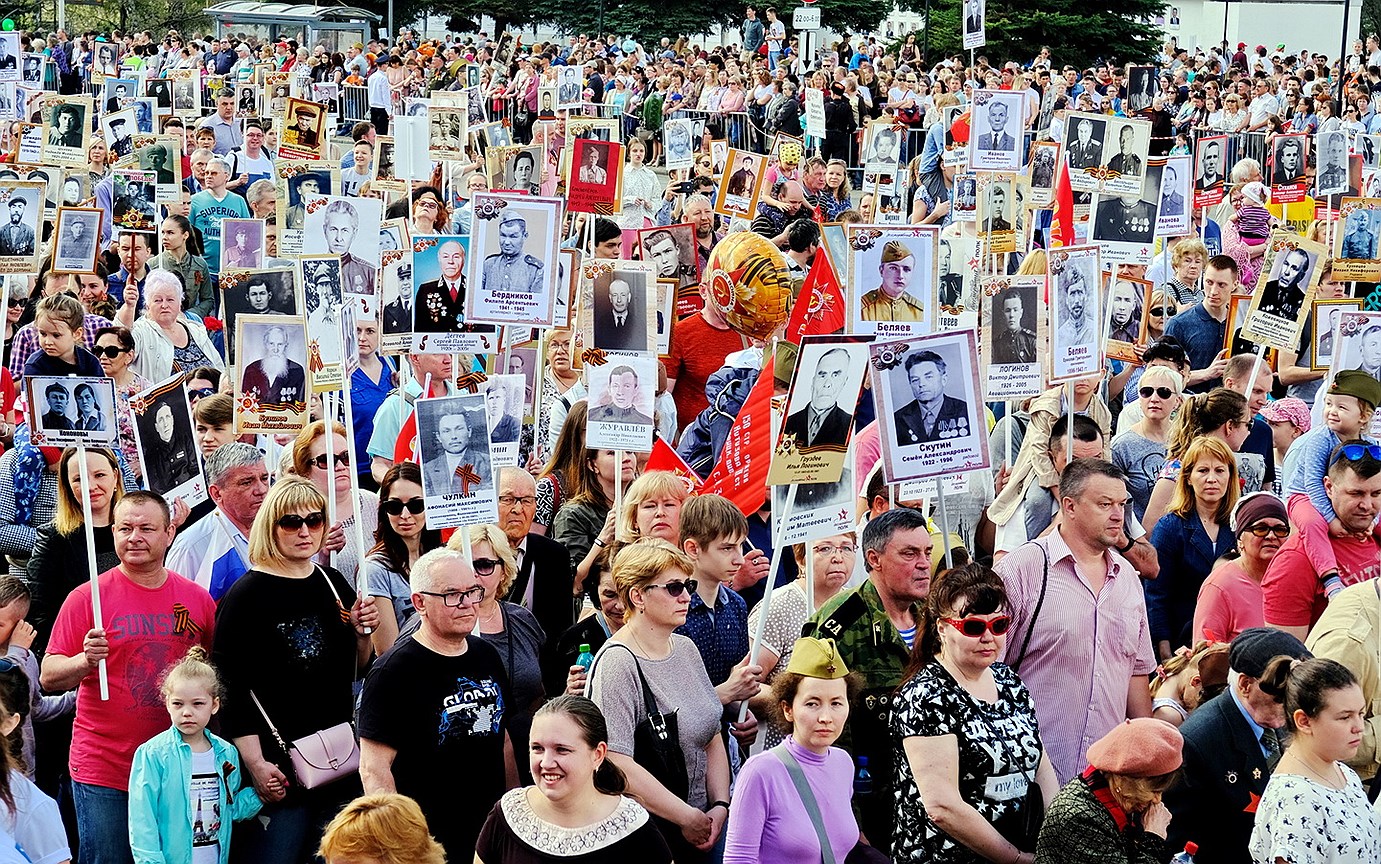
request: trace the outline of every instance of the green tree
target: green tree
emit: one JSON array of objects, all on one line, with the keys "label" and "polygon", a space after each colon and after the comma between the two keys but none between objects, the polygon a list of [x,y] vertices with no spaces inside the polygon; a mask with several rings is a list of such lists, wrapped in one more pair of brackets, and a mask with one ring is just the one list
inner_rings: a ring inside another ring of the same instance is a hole
[{"label": "green tree", "polygon": [[[1161,33],[1150,21],[1168,6],[1161,0],[1120,0],[1116,3],[1092,4],[1084,0],[1042,0],[1038,4],[1019,0],[988,0],[986,7],[986,46],[975,53],[986,54],[993,63],[1015,60],[1022,63],[1030,62],[1042,46],[1049,46],[1056,64],[1068,63],[1083,68],[1101,61],[1121,64],[1150,60],[1161,47]],[[961,0],[930,0],[930,19],[927,24],[930,59],[962,52]],[[901,0],[910,11],[924,11],[924,0]]]}]

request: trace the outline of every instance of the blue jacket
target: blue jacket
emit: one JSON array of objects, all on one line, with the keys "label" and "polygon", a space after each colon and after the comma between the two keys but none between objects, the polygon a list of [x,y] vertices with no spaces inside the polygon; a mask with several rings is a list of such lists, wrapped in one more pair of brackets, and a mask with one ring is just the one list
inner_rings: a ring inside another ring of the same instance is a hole
[{"label": "blue jacket", "polygon": [[[138,747],[133,759],[129,789],[129,834],[135,864],[192,864],[191,750],[176,729],[171,727]],[[249,820],[261,810],[263,804],[252,786],[241,787],[242,775],[238,751],[227,741],[207,731],[221,779],[224,805],[218,837],[221,864],[229,861],[232,822]]]},{"label": "blue jacket", "polygon": [[1197,512],[1192,512],[1187,518],[1169,512],[1160,518],[1151,534],[1150,541],[1157,553],[1160,566],[1160,576],[1144,583],[1149,628],[1153,642],[1169,640],[1173,648],[1187,643],[1183,639],[1192,623],[1199,590],[1219,557],[1236,548],[1236,538],[1226,524],[1219,527],[1216,543],[1210,539]]}]

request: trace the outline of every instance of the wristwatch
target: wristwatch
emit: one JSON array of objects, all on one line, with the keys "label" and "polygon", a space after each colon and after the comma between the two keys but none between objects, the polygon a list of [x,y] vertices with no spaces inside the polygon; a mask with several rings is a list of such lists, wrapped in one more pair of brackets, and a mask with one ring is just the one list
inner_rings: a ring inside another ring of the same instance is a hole
[{"label": "wristwatch", "polygon": [[725,810],[727,815],[730,808],[729,802],[721,800],[711,802],[706,809],[707,813],[716,807],[722,806]]}]

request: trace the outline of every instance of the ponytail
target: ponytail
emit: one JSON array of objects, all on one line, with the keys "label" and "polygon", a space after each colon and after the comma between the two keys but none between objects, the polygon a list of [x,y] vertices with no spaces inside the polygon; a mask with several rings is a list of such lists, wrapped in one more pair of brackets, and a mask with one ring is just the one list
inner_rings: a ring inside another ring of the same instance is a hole
[{"label": "ponytail", "polygon": [[612,760],[606,757],[597,768],[594,774],[593,780],[596,790],[607,795],[622,795],[625,791],[627,786],[625,773]]},{"label": "ponytail", "polygon": [[1176,412],[1174,424],[1169,434],[1167,443],[1168,459],[1182,459],[1194,438],[1208,434],[1230,421],[1240,421],[1247,412],[1247,400],[1243,394],[1222,387],[1218,387],[1206,393],[1193,396],[1183,400]]},{"label": "ponytail", "polygon": [[1257,684],[1263,692],[1284,703],[1287,728],[1292,732],[1296,731],[1295,711],[1303,711],[1309,718],[1316,718],[1325,709],[1330,692],[1358,685],[1357,677],[1346,667],[1334,660],[1319,658],[1301,660],[1285,655],[1274,657],[1268,664]]}]

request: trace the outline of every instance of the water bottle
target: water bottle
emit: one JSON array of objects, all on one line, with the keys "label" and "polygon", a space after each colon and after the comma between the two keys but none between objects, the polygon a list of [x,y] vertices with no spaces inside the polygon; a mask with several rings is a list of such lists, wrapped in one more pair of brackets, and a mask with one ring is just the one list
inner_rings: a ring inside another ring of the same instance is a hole
[{"label": "water bottle", "polygon": [[579,653],[575,663],[588,672],[593,663],[594,658],[591,652],[591,646],[587,643],[583,643],[579,645]]},{"label": "water bottle", "polygon": [[859,766],[855,777],[853,786],[855,796],[861,796],[871,795],[873,791],[873,779],[868,767],[868,758],[861,755],[858,759]]},{"label": "water bottle", "polygon": [[1171,860],[1171,864],[1194,864],[1194,856],[1197,852],[1198,848],[1197,844],[1191,841],[1186,843],[1183,852],[1178,854]]}]

